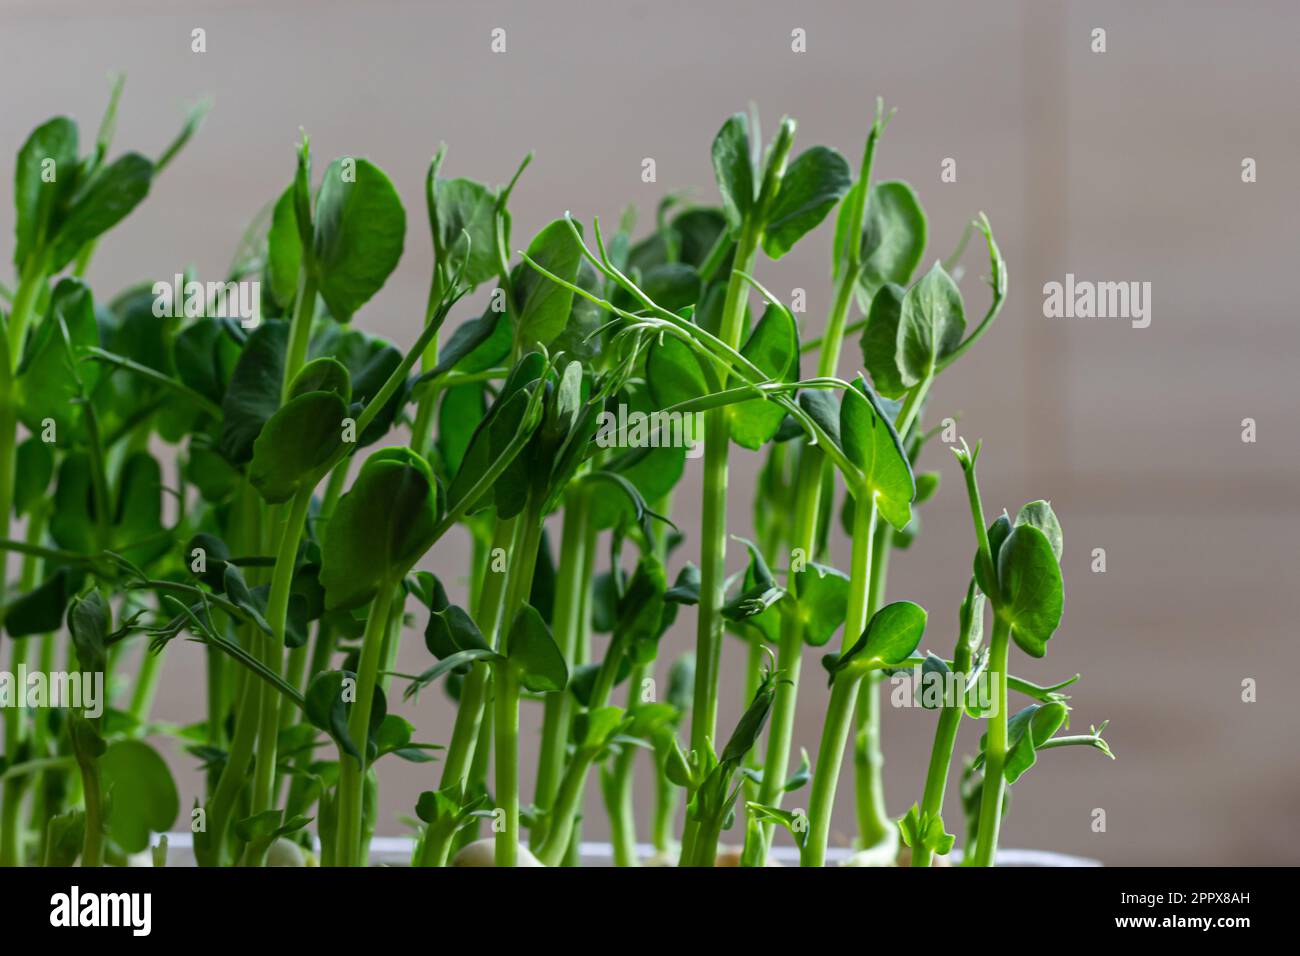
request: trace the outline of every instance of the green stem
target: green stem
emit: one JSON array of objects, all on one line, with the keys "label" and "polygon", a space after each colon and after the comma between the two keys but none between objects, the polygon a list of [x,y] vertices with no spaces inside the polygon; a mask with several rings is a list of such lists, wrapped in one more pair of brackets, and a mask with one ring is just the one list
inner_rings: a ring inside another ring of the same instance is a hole
[{"label": "green stem", "polygon": [[148,720],[162,671],[165,649],[154,653],[145,645],[129,708],[129,712],[136,721],[142,724]]},{"label": "green stem", "polygon": [[340,754],[339,805],[337,863],[341,866],[361,866],[364,862],[360,858],[362,836],[363,792],[367,767],[366,760],[370,719],[384,638],[394,593],[393,582],[381,582],[371,605],[362,641],[361,656],[356,679],[356,700],[351,706],[347,731],[361,756],[360,760],[348,754]]},{"label": "green stem", "polygon": [[[463,796],[467,794],[490,689],[491,668],[486,663],[473,664],[463,683],[452,734],[444,758],[440,789],[457,788]],[[492,571],[493,554],[499,549],[509,550],[516,525],[515,519],[496,522],[490,549],[486,557],[486,568],[475,614],[476,623],[486,640],[499,646],[497,638],[507,573]],[[421,848],[420,866],[445,866],[455,837],[454,833],[436,830],[427,836]]]},{"label": "green stem", "polygon": [[[624,746],[613,758],[608,780],[604,781],[603,794],[609,819],[614,862],[617,867],[638,866],[636,826],[632,788],[637,748],[633,746]],[[630,673],[626,712],[634,713],[640,704],[640,688],[647,671],[647,664],[636,664]]]},{"label": "green stem", "polygon": [[519,830],[519,764],[518,753],[520,688],[515,674],[507,663],[494,666],[495,702],[495,784],[497,805],[504,815],[504,825],[496,832],[495,849],[495,866],[500,867],[513,867],[517,865]]},{"label": "green stem", "polygon": [[[701,584],[696,647],[697,667],[695,677],[690,747],[703,754],[716,732],[719,673],[723,631],[721,612],[726,573],[726,509],[728,485],[729,420],[727,409],[713,409],[705,413],[702,515],[701,522]],[[761,231],[748,223],[742,233],[727,288],[720,328],[720,338],[732,348],[738,348],[743,326],[748,286],[739,273],[751,273]],[[725,388],[726,381],[719,375],[713,392]]]},{"label": "green stem", "polygon": [[[518,749],[520,684],[509,661],[494,665],[495,796],[498,807],[504,814],[504,826],[496,832],[495,866],[512,868],[517,863],[519,831],[519,753]],[[541,503],[530,493],[516,536],[518,544],[513,553],[503,616],[500,625],[499,651],[504,656],[509,656],[509,631],[517,614],[530,593],[542,531]]]},{"label": "green stem", "polygon": [[[557,792],[554,808],[551,813],[551,823],[537,852],[538,859],[547,866],[560,866],[571,841],[575,819],[580,809],[587,776],[597,754],[589,749],[576,750],[564,771]],[[498,778],[498,793],[500,790],[500,783]]]},{"label": "green stem", "polygon": [[[777,685],[769,729],[763,779],[756,802],[769,806],[779,806],[782,800],[792,744],[803,649],[803,624],[798,615],[788,614],[781,617],[777,666],[783,679]],[[800,453],[794,496],[796,510],[791,537],[792,556],[798,550],[805,562],[812,560],[816,544],[817,522],[821,496],[824,456],[813,446],[804,445]],[[771,844],[773,829],[771,823],[763,826],[764,848],[759,865],[765,862],[767,849]],[[798,575],[792,570],[787,576],[787,588],[797,601]]]},{"label": "green stem", "polygon": [[[586,546],[587,541],[588,509],[586,496],[575,490],[566,499],[556,583],[553,619],[553,635],[565,661],[574,661],[577,649],[583,592],[590,584],[592,561]],[[548,809],[553,805],[563,767],[573,714],[573,696],[566,691],[546,696],[534,797],[535,806]]]},{"label": "green stem", "polygon": [[298,293],[290,328],[290,335],[287,347],[281,395],[281,405],[287,402],[291,384],[306,363],[312,322],[314,315],[317,292],[316,282],[308,276],[304,268],[300,282]]},{"label": "green stem", "polygon": [[[262,701],[261,684],[247,672],[241,669],[238,673],[236,697],[235,724],[226,763],[207,805],[204,839],[195,842],[196,861],[202,866],[219,866],[224,864],[224,846],[233,810],[244,787],[257,738]],[[256,633],[250,624],[244,628],[246,639]]]},{"label": "green stem", "polygon": [[[860,676],[849,671],[841,671],[834,677],[813,779],[809,816],[810,831],[802,865],[824,866],[833,806],[844,753],[852,726]],[[854,509],[849,598],[841,649],[846,652],[863,632],[867,623],[866,613],[873,554],[874,534],[878,511],[874,498],[865,506],[858,500]]]},{"label": "green stem", "polygon": [[[276,676],[281,674],[290,595],[298,548],[311,499],[311,487],[305,487],[296,494],[284,515],[268,598],[266,616],[273,633],[262,636],[263,662]],[[280,692],[268,683],[262,690],[261,722],[254,773],[253,800],[253,813],[261,813],[273,808],[275,788],[277,741],[280,728]]]},{"label": "green stem", "polygon": [[[922,819],[935,819],[941,816],[943,807],[948,775],[957,733],[963,714],[963,708],[959,705],[942,707],[937,725],[921,806]],[[922,844],[911,848],[911,867],[926,867],[930,865],[933,854],[928,845]]]},{"label": "green stem", "polygon": [[992,866],[995,859],[1003,807],[1005,784],[1004,770],[1007,752],[1007,673],[1010,627],[1001,615],[995,612],[993,632],[990,643],[989,673],[994,683],[996,713],[989,717],[977,845],[975,851],[974,866]]}]

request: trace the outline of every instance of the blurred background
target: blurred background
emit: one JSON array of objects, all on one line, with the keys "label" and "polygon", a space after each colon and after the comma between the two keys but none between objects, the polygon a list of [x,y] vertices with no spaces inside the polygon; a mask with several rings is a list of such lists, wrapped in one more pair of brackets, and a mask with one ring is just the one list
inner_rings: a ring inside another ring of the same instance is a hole
[{"label": "blurred background", "polygon": [[[1108,718],[1115,763],[1088,748],[1048,752],[1016,788],[1003,845],[1073,852],[1115,865],[1300,863],[1300,696],[1287,684],[1300,670],[1293,589],[1300,551],[1296,274],[1300,63],[1294,55],[1300,8],[1291,3],[831,2],[417,3],[10,0],[0,12],[0,177],[11,178],[14,151],[40,120],[65,112],[93,131],[115,70],[128,73],[115,147],[157,154],[197,98],[215,101],[204,130],[96,256],[89,277],[99,296],[194,265],[202,278],[223,273],[245,224],[290,181],[299,127],[310,133],[320,169],[334,155],[365,155],[390,173],[408,208],[407,248],[396,275],[355,321],[405,348],[418,334],[432,258],[421,194],[426,164],[440,141],[450,146],[443,174],[503,183],[528,149],[537,153],[513,197],[516,246],[563,211],[610,221],[631,201],[648,217],[666,192],[687,188],[715,200],[708,145],[726,115],[756,103],[770,132],[783,112],[799,120],[798,146],[832,144],[856,166],[877,94],[898,111],[878,150],[876,176],[911,180],[930,217],[928,261],[950,254],[967,219],[985,210],[1009,265],[1011,297],[991,333],[936,386],[928,420],[960,413],[960,434],[985,441],[980,471],[989,513],[1048,497],[1065,525],[1066,614],[1045,661],[1012,654],[1016,673],[1047,684],[1081,671],[1072,701],[1075,732]],[[929,648],[949,652],[973,541],[958,467],[936,442],[921,465],[944,473],[918,542],[892,562],[889,593],[930,609]],[[1042,286],[1069,273],[1086,280],[1151,282],[1152,324],[1142,330],[1123,320],[1044,319]],[[931,713],[884,708],[888,805],[899,814],[919,798],[935,722]],[[807,289],[806,337],[819,333],[830,302],[830,229],[826,224],[779,263],[760,262],[760,280],[780,294]],[[201,719],[201,649],[178,641],[169,652],[155,717],[178,724]],[[381,764],[380,833],[403,834],[418,791],[434,786],[439,765]],[[699,461],[688,462],[673,516],[689,534],[674,560],[698,559]],[[815,753],[827,691],[809,660],[794,743]],[[436,688],[406,710],[424,740],[446,742],[453,710]],[[730,527],[747,534],[756,454],[734,453]],[[987,259],[973,242],[962,287],[972,317],[987,306]],[[728,639],[721,726],[740,712],[741,643]],[[460,587],[467,538],[443,542],[423,565]],[[187,807],[201,784],[194,759],[167,743]],[[694,640],[694,615],[685,614],[666,640],[659,672]],[[524,775],[530,780],[541,708],[524,707]],[[601,839],[607,828],[595,785],[589,786],[585,836]],[[418,672],[430,661],[417,633],[408,633],[399,668]],[[837,810],[841,838],[853,829],[847,765]],[[973,752],[980,729],[967,720],[957,752]],[[506,30],[507,53],[490,53],[490,30]],[[191,53],[192,29],[206,30],[207,53]],[[0,234],[12,236],[13,209],[1,203]],[[641,182],[643,158],[656,159],[657,183]],[[848,544],[836,531],[835,563],[847,568]],[[862,359],[849,345],[840,372],[851,375]],[[1258,182],[1242,182],[1244,158],[1257,161]],[[806,53],[791,52],[792,30],[806,30]],[[956,182],[940,182],[941,162],[956,160]],[[1242,702],[1245,679],[1258,681],[1258,702]],[[1244,418],[1257,422],[1258,442],[1242,442]],[[477,301],[454,313],[449,327],[476,315]],[[1092,572],[1093,549],[1105,548],[1106,573]],[[1106,832],[1093,832],[1094,808],[1106,810]],[[1105,29],[1106,53],[1092,52],[1096,28]]]}]

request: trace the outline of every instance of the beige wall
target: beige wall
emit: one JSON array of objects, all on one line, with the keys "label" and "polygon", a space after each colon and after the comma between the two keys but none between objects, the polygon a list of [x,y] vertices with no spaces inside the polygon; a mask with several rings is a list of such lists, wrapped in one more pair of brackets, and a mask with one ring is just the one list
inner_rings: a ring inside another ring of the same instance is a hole
[{"label": "beige wall", "polygon": [[[968,216],[988,212],[1010,267],[1012,297],[991,335],[938,386],[930,415],[962,412],[961,433],[986,441],[981,472],[990,509],[1050,497],[1066,526],[1067,615],[1045,662],[1016,661],[1024,677],[1046,681],[1083,671],[1074,700],[1077,728],[1109,717],[1115,764],[1090,751],[1053,751],[1017,788],[1004,842],[1096,856],[1112,864],[1300,863],[1294,677],[1300,670],[1293,613],[1300,512],[1297,508],[1296,264],[1297,36],[1300,8],[1288,3],[771,3],[197,3],[10,2],[0,13],[0,112],[7,158],[38,120],[66,111],[92,136],[110,70],[128,70],[117,143],[155,153],[170,136],[187,101],[211,95],[216,105],[202,134],[97,256],[90,277],[101,293],[193,263],[207,276],[223,269],[246,220],[289,180],[300,125],[321,158],[363,152],[390,172],[411,211],[407,251],[395,277],[357,321],[406,345],[418,332],[430,258],[420,190],[428,157],[440,140],[451,146],[445,172],[502,182],[529,148],[537,154],[513,201],[519,240],[565,210],[612,219],[631,200],[648,215],[665,191],[691,185],[712,198],[708,143],[724,116],[756,101],[770,130],[783,111],[800,120],[799,143],[828,142],[856,161],[876,94],[900,110],[880,148],[878,175],[913,180],[930,214],[933,256],[946,255]],[[945,473],[940,497],[924,509],[924,537],[891,568],[890,591],[931,609],[929,646],[946,652],[969,566],[971,534],[955,466],[937,446],[924,463]],[[1040,289],[1069,271],[1082,279],[1151,281],[1154,322],[1142,331],[1119,321],[1045,320]],[[886,710],[890,809],[901,812],[919,796],[934,721],[927,713]],[[811,335],[830,302],[825,229],[761,275],[773,289],[808,288]],[[170,653],[157,717],[182,723],[199,717],[200,652],[179,642]],[[395,764],[384,768],[382,829],[396,833],[434,771]],[[810,679],[802,695],[795,743],[815,751],[826,689]],[[451,710],[431,692],[412,714],[425,739],[446,740]],[[730,520],[744,531],[755,457],[737,454]],[[692,464],[678,496],[678,523],[696,528],[700,466]],[[454,581],[466,552],[460,539],[431,554],[428,567]],[[739,646],[730,645],[724,725],[738,712]],[[985,263],[968,254],[970,311],[983,311]],[[428,656],[411,636],[401,663],[417,670]],[[694,628],[686,621],[668,639],[673,652],[690,646]],[[507,28],[508,54],[489,54],[488,31]],[[189,52],[189,30],[207,29],[208,53]],[[1091,28],[1107,29],[1108,53],[1089,52]],[[1241,444],[1242,418],[1258,420],[1259,443]],[[659,183],[640,183],[640,161],[656,158]],[[1258,160],[1259,182],[1240,182],[1242,157]],[[1259,680],[1259,703],[1239,701],[1245,677]],[[957,159],[957,183],[939,183],[942,158]],[[790,53],[792,28],[807,30],[808,53]],[[1108,573],[1090,573],[1090,552],[1106,548]],[[1091,811],[1107,810],[1108,833],[1090,832]],[[603,813],[591,802],[588,834],[604,833]],[[972,749],[978,729],[969,724],[958,746]],[[526,713],[524,741],[531,743],[538,715]],[[0,233],[11,235],[12,211],[3,206]],[[187,805],[198,779],[183,772]],[[842,373],[861,360],[848,348]]]}]

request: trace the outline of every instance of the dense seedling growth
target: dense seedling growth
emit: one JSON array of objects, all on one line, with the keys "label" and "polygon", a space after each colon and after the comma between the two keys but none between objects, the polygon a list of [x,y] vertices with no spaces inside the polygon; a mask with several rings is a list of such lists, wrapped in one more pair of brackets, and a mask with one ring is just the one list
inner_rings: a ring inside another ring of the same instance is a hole
[{"label": "dense seedling growth", "polygon": [[[366,865],[377,819],[378,764],[399,759],[421,763],[428,787],[410,795],[414,866],[576,864],[587,792],[603,798],[618,865],[644,864],[637,843],[653,843],[656,863],[764,865],[778,831],[787,828],[806,866],[826,863],[836,797],[856,799],[857,861],[927,865],[955,845],[943,812],[960,721],[983,721],[986,732],[962,779],[965,862],[992,864],[1011,785],[1048,749],[1082,743],[1110,753],[1099,732],[1068,737],[1066,684],[1044,688],[1009,675],[1011,647],[1041,658],[1062,617],[1061,525],[1045,500],[987,521],[975,475],[979,449],[952,442],[974,520],[974,555],[951,656],[919,653],[928,614],[914,602],[885,598],[889,554],[917,537],[917,509],[938,490],[939,474],[917,468],[937,432],[924,424],[934,381],[986,335],[1007,296],[1007,266],[982,215],[947,259],[924,268],[928,223],[911,185],[872,178],[888,117],[878,108],[856,168],[827,146],[795,149],[796,123],[786,118],[765,145],[753,116],[729,117],[711,145],[719,205],[664,201],[647,234],[629,209],[612,232],[564,214],[521,243],[509,210],[529,159],[504,187],[443,175],[439,150],[423,184],[432,255],[427,306],[406,349],[363,331],[360,320],[405,254],[408,214],[386,173],[362,157],[321,164],[303,137],[280,195],[270,196],[218,283],[187,274],[97,297],[84,280],[92,256],[196,131],[199,112],[157,159],[112,149],[119,84],[95,142],[82,145],[75,122],[57,117],[34,130],[15,158],[15,283],[0,289],[0,544],[9,558],[3,602],[3,756],[0,760],[0,865],[118,865],[147,850],[166,860],[166,833],[189,830],[199,865]],[[933,754],[918,802],[899,819],[888,813],[880,780],[880,680],[909,668],[945,688],[916,718],[936,720]],[[761,275],[825,221],[831,243],[832,307],[814,340]],[[169,658],[195,658],[204,709],[185,727],[158,722],[151,709]],[[749,539],[726,525],[733,454],[764,455]],[[987,251],[990,304],[969,322],[957,262],[975,233]],[[156,745],[165,736],[203,767],[202,794],[187,808]],[[415,726],[389,705],[422,693],[452,696],[455,722]],[[672,523],[674,488],[688,466],[702,469],[700,527]],[[729,634],[745,643],[744,700],[719,700],[722,651]],[[816,753],[793,754],[796,699],[825,701]],[[419,567],[426,554],[449,546],[470,555],[461,579],[444,582]],[[520,779],[521,711],[540,720],[536,777]],[[410,623],[423,632],[428,668],[399,674],[397,652]],[[694,623],[695,653],[673,659],[661,650],[665,634]],[[849,567],[831,567],[827,542],[837,521],[852,540]],[[859,345],[864,376],[838,377]],[[653,767],[653,790],[632,785],[640,763]],[[838,786],[845,763],[853,767],[854,794]]]}]

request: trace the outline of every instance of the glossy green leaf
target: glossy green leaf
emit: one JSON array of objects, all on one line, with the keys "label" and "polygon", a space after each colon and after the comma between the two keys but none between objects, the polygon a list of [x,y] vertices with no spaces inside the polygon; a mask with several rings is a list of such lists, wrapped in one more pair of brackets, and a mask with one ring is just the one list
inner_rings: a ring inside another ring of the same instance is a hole
[{"label": "glossy green leaf", "polygon": [[932,269],[906,292],[901,308],[898,338],[898,368],[904,384],[909,388],[935,374],[940,361],[956,349],[961,342],[965,327],[964,307],[959,289],[937,261]]},{"label": "glossy green leaf", "polygon": [[1051,543],[1044,533],[1033,525],[1023,524],[1015,527],[1002,545],[998,558],[998,575],[1003,597],[996,610],[1011,624],[1013,638],[1022,650],[1034,657],[1044,657],[1047,643],[1059,624],[1063,609],[1063,585],[1060,567]]},{"label": "glossy green leaf", "polygon": [[709,389],[699,363],[690,347],[675,337],[665,335],[662,340],[654,342],[650,347],[646,359],[646,373],[649,389],[655,405],[661,409],[708,394]]},{"label": "glossy green leaf", "polygon": [[912,655],[924,634],[927,618],[926,610],[909,601],[899,601],[884,606],[874,614],[862,635],[848,652],[841,656],[834,666],[833,673],[851,666],[861,671],[897,665]]},{"label": "glossy green leaf", "polygon": [[61,627],[69,602],[84,581],[84,573],[67,566],[58,568],[32,590],[13,599],[7,608],[4,619],[4,627],[11,638],[19,638],[37,634],[55,633]]},{"label": "glossy green leaf", "polygon": [[168,832],[177,820],[180,808],[179,792],[165,761],[149,744],[140,740],[127,739],[112,742],[98,762],[102,788],[108,799],[108,831],[115,843],[128,853],[138,853],[149,847],[151,834]]},{"label": "glossy green leaf", "polygon": [[796,573],[797,591],[797,611],[803,623],[803,637],[808,645],[816,647],[825,645],[845,621],[850,588],[848,577],[834,568],[809,562],[808,567]]},{"label": "glossy green leaf", "polygon": [[906,393],[908,387],[899,366],[899,348],[898,343],[901,314],[905,291],[901,286],[888,283],[879,288],[872,300],[866,324],[860,340],[865,366],[878,393],[889,398],[897,398]]},{"label": "glossy green leaf", "polygon": [[65,117],[56,117],[36,128],[18,151],[15,164],[15,179],[16,237],[14,262],[20,271],[43,237],[47,242],[54,233],[77,184],[78,170],[78,130],[74,121]]},{"label": "glossy green leaf", "polygon": [[[782,307],[769,306],[741,349],[742,355],[751,361],[768,377],[777,381],[788,381],[797,376],[799,348],[797,330],[791,313]],[[758,398],[728,406],[728,423],[732,439],[743,447],[756,451],[773,438],[785,416],[785,411],[778,404],[763,398]]]},{"label": "glossy green leaf", "polygon": [[79,182],[68,209],[54,236],[52,247],[51,270],[58,271],[65,267],[85,244],[96,239],[126,217],[147,196],[153,176],[153,163],[138,153],[127,153],[111,163],[96,170],[86,182]]},{"label": "glossy green leaf", "polygon": [[713,141],[711,152],[715,177],[722,199],[723,210],[729,228],[734,236],[739,232],[744,218],[752,209],[756,199],[756,175],[750,149],[748,119],[744,113],[736,113],[727,119]]},{"label": "glossy green leaf", "polygon": [[493,191],[480,183],[464,178],[440,179],[434,185],[439,246],[445,258],[446,270],[449,276],[456,276],[472,289],[494,277],[498,270],[495,210],[498,196]]},{"label": "glossy green leaf", "polygon": [[313,266],[320,294],[336,321],[346,322],[383,286],[401,258],[405,238],[406,218],[399,196],[385,173],[365,159],[341,159],[333,162],[326,171],[316,203]]},{"label": "glossy green leaf", "polygon": [[903,529],[911,519],[911,503],[915,496],[915,483],[910,463],[895,429],[870,388],[860,377],[844,394],[840,407],[839,434],[846,456],[859,470],[863,480],[865,493],[873,496],[882,516],[897,529]]},{"label": "glossy green leaf", "polygon": [[522,686],[533,693],[558,692],[564,690],[568,680],[568,668],[563,656],[541,616],[532,606],[525,603],[517,613],[509,632],[506,645],[509,665],[515,671]]},{"label": "glossy green leaf", "polygon": [[31,432],[40,434],[47,418],[55,422],[57,435],[79,434],[82,411],[78,399],[92,391],[99,375],[98,363],[81,363],[82,350],[101,345],[93,300],[89,288],[79,280],[68,278],[60,281],[51,294],[46,318],[32,337],[19,369],[20,419]]},{"label": "glossy green leaf", "polygon": [[33,436],[20,443],[15,452],[13,503],[15,516],[23,515],[46,499],[54,468],[54,456],[50,444],[41,441],[39,437]]},{"label": "glossy green leaf", "polygon": [[437,490],[432,474],[423,459],[407,448],[393,447],[370,454],[349,491],[340,500],[325,532],[321,580],[328,610],[345,610],[359,607],[370,600],[380,587],[396,583],[433,543],[437,518]]},{"label": "glossy green leaf", "polygon": [[1015,520],[1015,525],[1032,525],[1044,533],[1052,547],[1053,552],[1059,563],[1063,550],[1063,534],[1060,523],[1049,502],[1041,500],[1028,503],[1021,508]]},{"label": "glossy green leaf", "polygon": [[303,489],[313,489],[343,443],[344,419],[349,416],[349,409],[344,399],[332,391],[310,391],[293,398],[268,420],[255,441],[249,472],[249,481],[267,502],[274,504],[286,502]]},{"label": "glossy green leaf", "polygon": [[793,159],[785,170],[778,193],[767,212],[763,242],[763,249],[771,259],[781,259],[797,241],[819,224],[849,190],[852,182],[849,165],[836,150],[824,146],[815,146]]},{"label": "glossy green leaf", "polygon": [[279,408],[284,375],[285,354],[288,341],[288,323],[281,320],[266,320],[250,334],[231,375],[223,400],[223,425],[219,445],[220,452],[233,464],[243,464],[252,459],[254,442],[266,422]]},{"label": "glossy green leaf", "polygon": [[273,299],[282,310],[288,310],[296,298],[302,259],[302,246],[294,204],[294,189],[291,184],[281,195],[273,209],[271,224],[267,234],[267,247],[266,270],[270,292]]},{"label": "glossy green leaf", "polygon": [[345,403],[350,402],[352,395],[351,378],[347,368],[334,358],[320,357],[307,362],[291,382],[288,397],[291,400],[312,392],[325,392],[334,393]]},{"label": "glossy green leaf", "polygon": [[[927,239],[927,220],[911,185],[901,181],[884,181],[871,186],[864,217],[861,244],[862,273],[859,278],[859,289],[864,306],[876,295],[878,289],[889,282],[906,287],[923,255]],[[853,198],[852,192],[841,208],[836,231],[836,249],[844,249],[849,239],[843,232],[847,227],[848,211]]]},{"label": "glossy green leaf", "polygon": [[[518,326],[516,337],[525,347],[551,342],[565,327],[572,307],[574,292],[531,269],[526,267],[519,271],[514,290],[518,305]],[[581,249],[566,220],[558,219],[546,226],[530,243],[527,253],[531,259],[559,278],[571,283],[576,280],[581,260]]]}]

